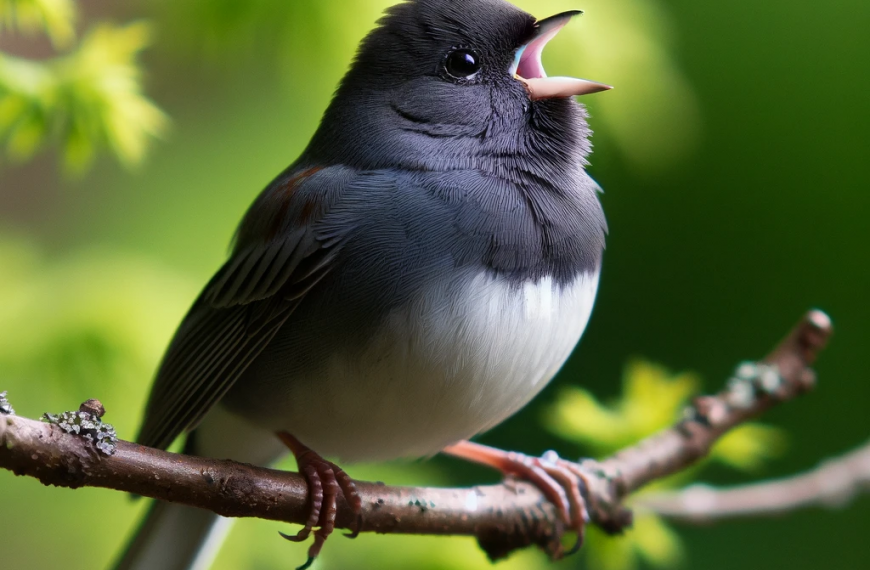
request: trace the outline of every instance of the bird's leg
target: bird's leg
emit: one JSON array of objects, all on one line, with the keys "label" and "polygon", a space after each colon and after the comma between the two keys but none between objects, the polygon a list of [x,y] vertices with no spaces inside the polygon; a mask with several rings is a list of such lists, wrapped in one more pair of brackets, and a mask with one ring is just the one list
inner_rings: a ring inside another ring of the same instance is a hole
[{"label": "bird's leg", "polygon": [[473,462],[490,466],[502,471],[505,475],[528,481],[538,487],[555,506],[560,519],[570,528],[577,532],[577,543],[567,552],[560,551],[553,554],[556,559],[574,553],[582,546],[586,524],[589,518],[581,487],[587,488],[584,474],[573,463],[560,459],[555,452],[549,452],[540,458],[528,456],[517,452],[509,452],[467,441],[461,441],[444,449],[444,453]]},{"label": "bird's leg", "polygon": [[353,532],[345,536],[355,538],[362,528],[362,502],[352,479],[337,465],[324,459],[289,433],[277,432],[278,437],[295,456],[299,471],[307,480],[311,507],[308,520],[303,529],[293,536],[281,533],[284,538],[294,542],[301,542],[308,538],[315,526],[320,526],[314,533],[314,541],[309,549],[307,562],[296,570],[304,570],[310,567],[328,537],[334,531],[337,508],[337,495],[342,493],[351,509],[357,516],[357,525]]}]

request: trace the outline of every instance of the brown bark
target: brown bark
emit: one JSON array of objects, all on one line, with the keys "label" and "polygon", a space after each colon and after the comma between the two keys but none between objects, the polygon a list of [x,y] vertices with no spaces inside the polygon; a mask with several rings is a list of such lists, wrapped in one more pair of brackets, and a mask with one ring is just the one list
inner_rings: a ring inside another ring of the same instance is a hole
[{"label": "brown bark", "polygon": [[[300,475],[225,461],[179,455],[120,441],[111,457],[97,451],[89,440],[64,432],[60,427],[10,415],[0,415],[0,466],[21,475],[36,477],[46,485],[103,487],[207,509],[228,517],[253,517],[303,524],[307,516],[305,483]],[[816,378],[810,367],[832,333],[831,321],[822,312],[811,311],[761,364],[746,368],[719,395],[699,398],[680,423],[600,462],[588,460],[580,464],[589,485],[585,493],[592,521],[610,532],[620,532],[632,519],[621,503],[626,496],[651,481],[681,471],[707,454],[716,440],[728,430],[812,388]],[[363,499],[364,532],[449,535],[475,535],[492,559],[504,556],[512,550],[534,544],[553,552],[563,530],[552,505],[531,485],[520,483],[454,489],[394,487],[360,482],[357,487]],[[351,528],[356,519],[340,497],[336,527]]]}]

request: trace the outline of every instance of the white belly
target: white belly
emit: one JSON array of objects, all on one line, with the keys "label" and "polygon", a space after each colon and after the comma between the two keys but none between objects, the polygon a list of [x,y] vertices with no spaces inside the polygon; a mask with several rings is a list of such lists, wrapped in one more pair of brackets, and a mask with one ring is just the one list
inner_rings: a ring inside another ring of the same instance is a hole
[{"label": "white belly", "polygon": [[271,429],[285,429],[321,454],[347,461],[365,461],[433,455],[445,446],[493,427],[521,408],[547,384],[566,361],[587,325],[597,290],[598,274],[581,275],[569,286],[557,286],[549,278],[515,287],[483,273],[473,278],[455,279],[389,316],[361,353],[335,355],[326,363],[326,373],[320,378],[294,382],[289,408],[271,422]]}]

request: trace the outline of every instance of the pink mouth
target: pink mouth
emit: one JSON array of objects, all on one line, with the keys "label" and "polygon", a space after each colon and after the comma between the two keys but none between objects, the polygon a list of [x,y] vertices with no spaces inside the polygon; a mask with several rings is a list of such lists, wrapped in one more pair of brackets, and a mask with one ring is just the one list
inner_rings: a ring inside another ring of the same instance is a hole
[{"label": "pink mouth", "polygon": [[515,73],[525,79],[547,78],[547,75],[542,63],[542,54],[545,47],[561,30],[569,22],[566,20],[557,26],[555,26],[529,43],[518,51]]},{"label": "pink mouth", "polygon": [[548,77],[542,63],[542,54],[545,47],[573,17],[581,12],[574,11],[561,14],[536,22],[536,36],[524,46],[520,47],[517,51],[514,62],[510,70],[511,75],[523,83],[526,87],[532,100],[555,98],[565,98],[609,90],[612,86],[586,80],[569,77]]}]

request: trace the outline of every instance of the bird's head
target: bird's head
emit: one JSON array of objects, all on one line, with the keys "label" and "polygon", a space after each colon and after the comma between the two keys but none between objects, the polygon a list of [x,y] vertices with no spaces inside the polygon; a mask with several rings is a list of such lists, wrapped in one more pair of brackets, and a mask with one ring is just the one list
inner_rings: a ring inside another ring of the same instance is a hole
[{"label": "bird's head", "polygon": [[572,97],[607,90],[609,86],[587,80],[565,77],[547,77],[540,59],[544,46],[579,12],[573,11],[540,20],[502,0],[409,0],[390,8],[374,30],[364,39],[352,67],[343,80],[307,153],[316,162],[339,162],[362,168],[401,167],[432,170],[477,167],[523,159],[580,163],[589,151],[585,110]]}]

